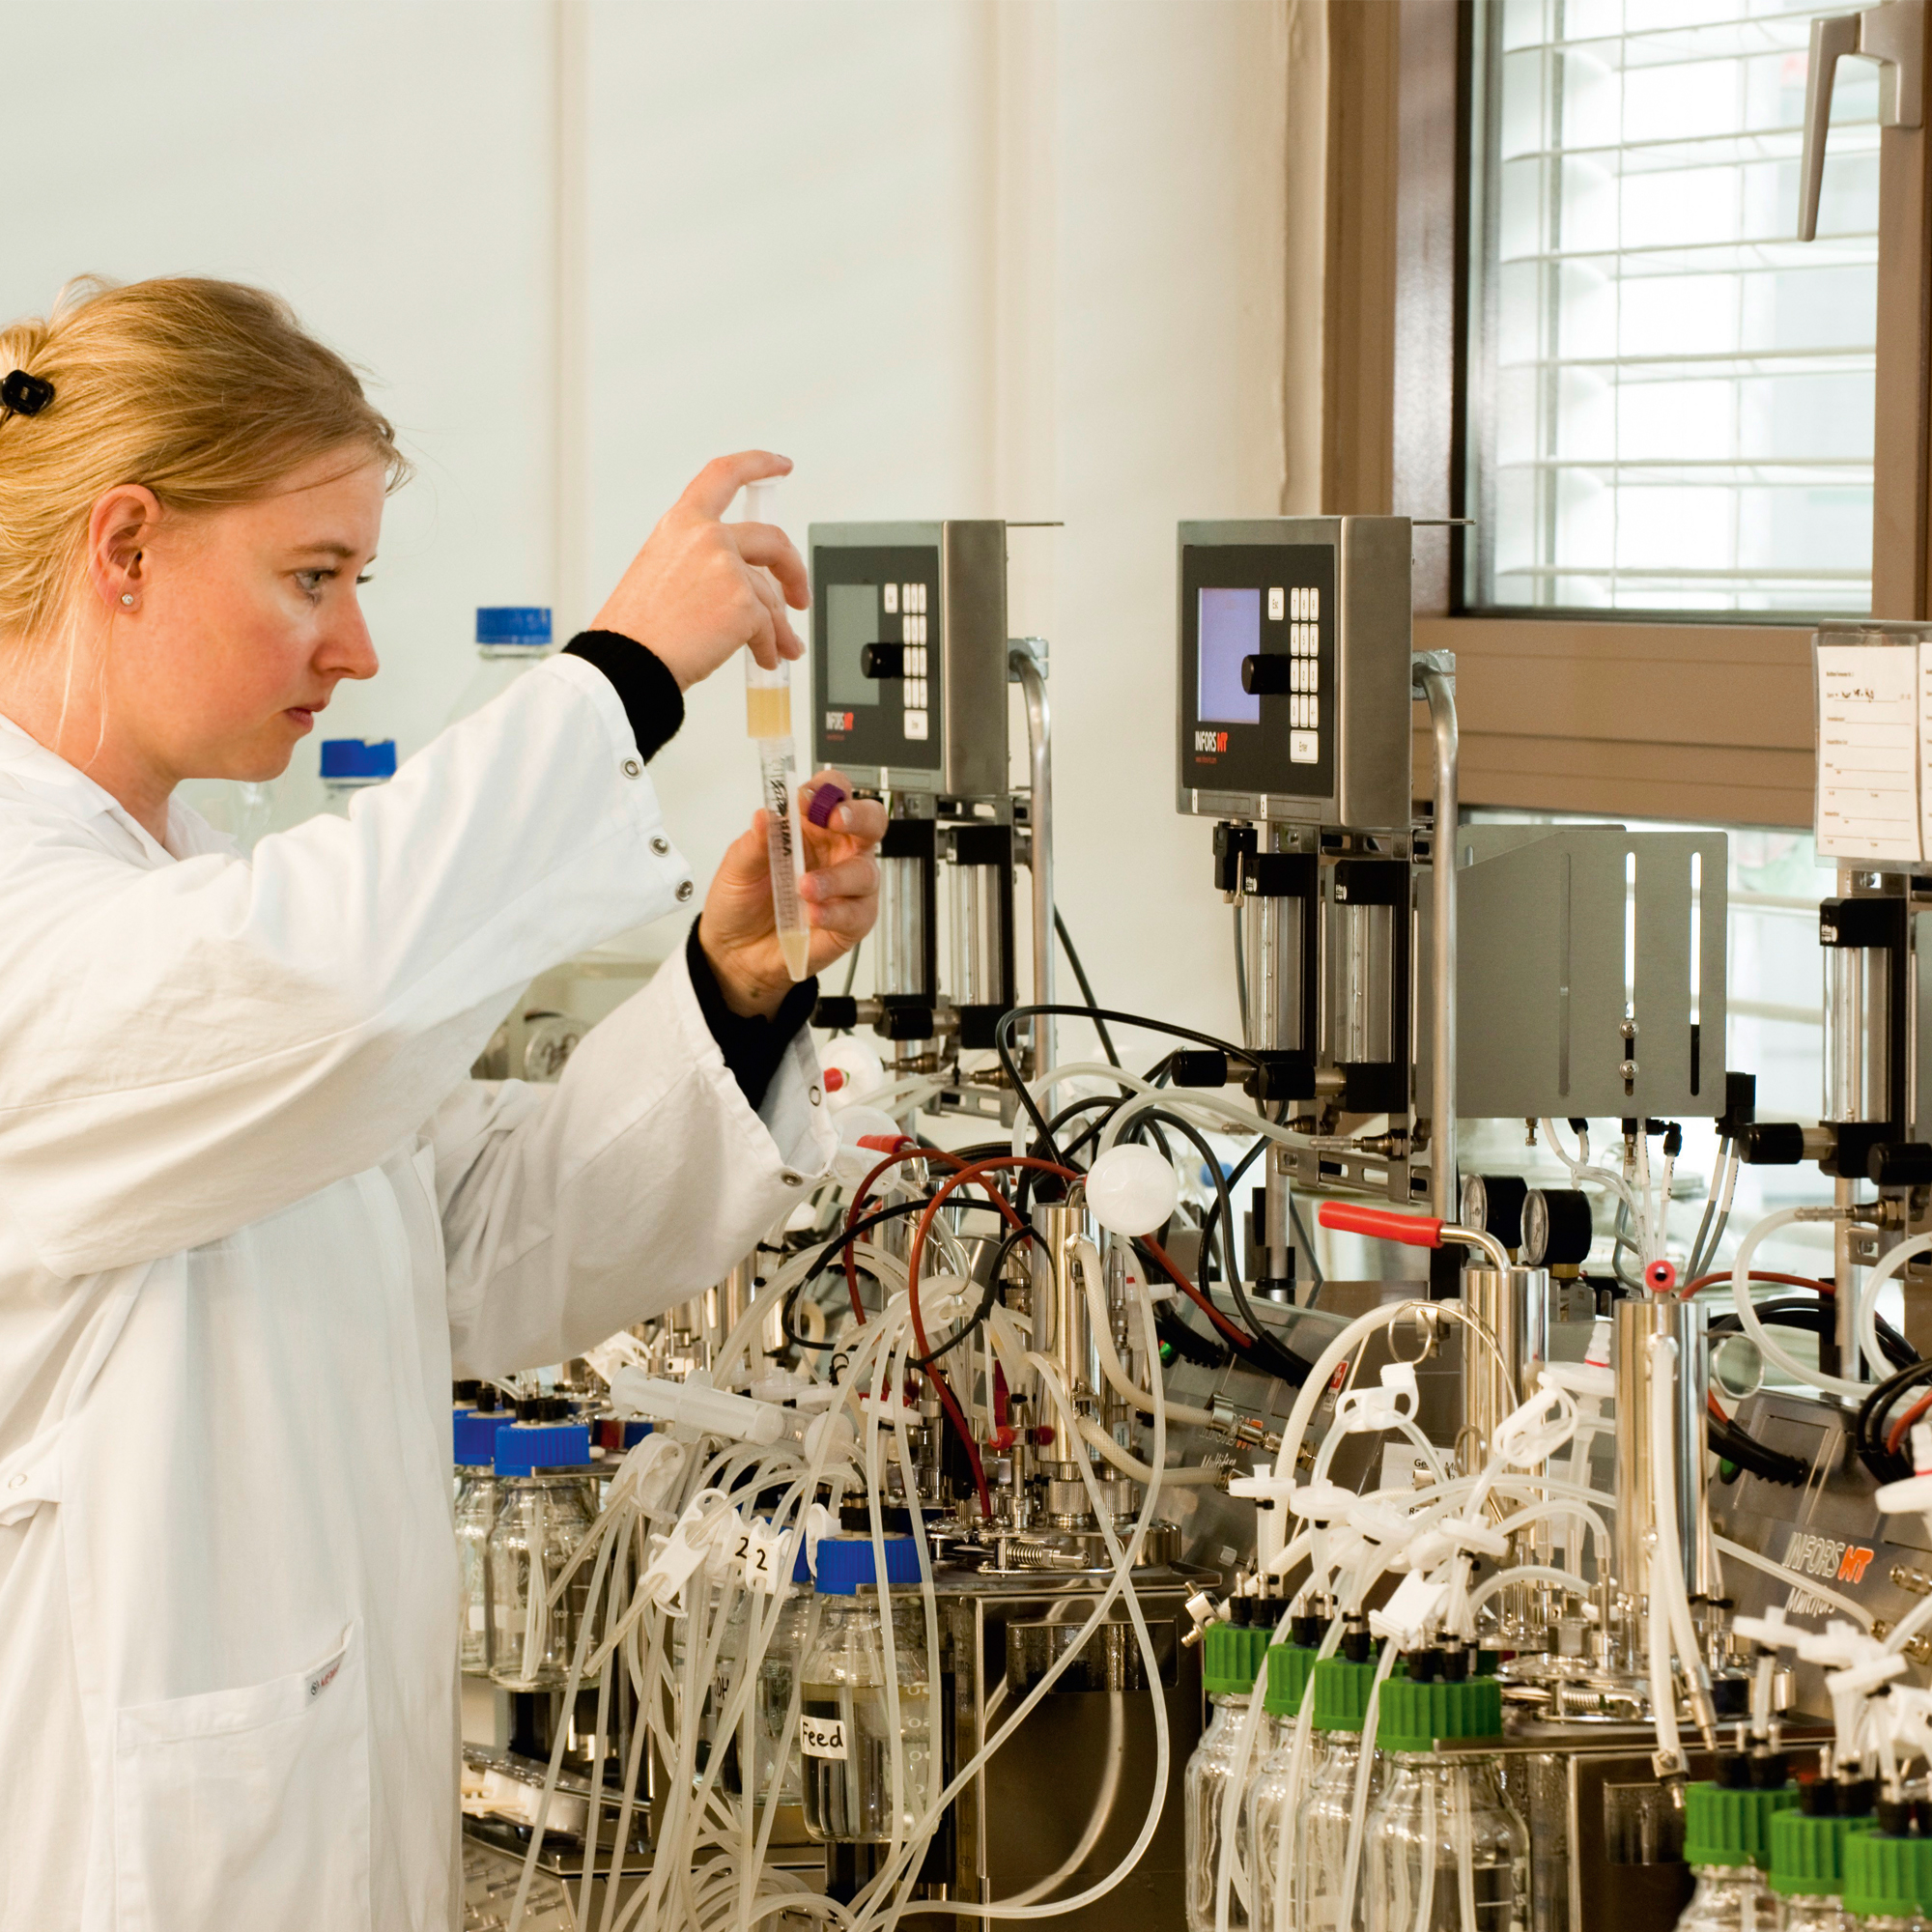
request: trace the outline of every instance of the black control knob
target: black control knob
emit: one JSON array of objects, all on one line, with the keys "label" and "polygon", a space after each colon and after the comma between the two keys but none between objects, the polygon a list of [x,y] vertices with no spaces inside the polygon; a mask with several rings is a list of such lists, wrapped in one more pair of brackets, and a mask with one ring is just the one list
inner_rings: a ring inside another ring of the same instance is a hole
[{"label": "black control knob", "polygon": [[1804,1160],[1804,1139],[1803,1127],[1794,1122],[1764,1122],[1750,1123],[1743,1128],[1738,1137],[1739,1157],[1746,1165],[1799,1165]]},{"label": "black control knob", "polygon": [[1228,1055],[1218,1049],[1184,1049],[1176,1052],[1171,1058],[1169,1069],[1171,1084],[1178,1088],[1210,1089],[1226,1086],[1229,1076]]},{"label": "black control knob", "polygon": [[1293,659],[1288,655],[1272,653],[1245,655],[1241,668],[1242,690],[1249,695],[1284,695],[1290,693]]},{"label": "black control knob", "polygon": [[905,647],[901,643],[872,642],[863,646],[861,654],[861,671],[866,677],[877,680],[895,679],[904,677]]},{"label": "black control knob", "polygon": [[858,999],[848,996],[821,996],[815,1003],[810,1023],[813,1027],[828,1030],[852,1030],[858,1023]]},{"label": "black control knob", "polygon": [[1932,1183],[1932,1144],[1907,1143],[1882,1143],[1870,1149],[1867,1157],[1867,1178],[1882,1189],[1906,1188]]}]

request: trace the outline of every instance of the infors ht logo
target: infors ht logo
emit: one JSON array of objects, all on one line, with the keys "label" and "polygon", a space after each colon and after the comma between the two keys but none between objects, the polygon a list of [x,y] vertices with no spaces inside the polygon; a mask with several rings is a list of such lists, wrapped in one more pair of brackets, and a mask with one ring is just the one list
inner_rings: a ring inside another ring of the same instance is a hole
[{"label": "infors ht logo", "polygon": [[1194,735],[1194,749],[1197,753],[1225,753],[1228,744],[1228,732],[1198,727]]},{"label": "infors ht logo", "polygon": [[854,713],[847,711],[828,711],[825,715],[825,729],[830,732],[847,732],[852,729],[854,722]]}]

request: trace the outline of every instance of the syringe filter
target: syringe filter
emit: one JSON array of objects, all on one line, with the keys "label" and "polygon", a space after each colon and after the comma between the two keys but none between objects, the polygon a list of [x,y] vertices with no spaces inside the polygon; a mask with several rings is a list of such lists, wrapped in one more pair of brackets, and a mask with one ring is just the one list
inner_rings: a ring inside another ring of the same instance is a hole
[{"label": "syringe filter", "polygon": [[1151,1147],[1124,1142],[1103,1151],[1093,1162],[1086,1179],[1087,1202],[1096,1221],[1110,1233],[1131,1237],[1148,1235],[1164,1225],[1174,1212],[1179,1193],[1178,1179],[1171,1163]]}]

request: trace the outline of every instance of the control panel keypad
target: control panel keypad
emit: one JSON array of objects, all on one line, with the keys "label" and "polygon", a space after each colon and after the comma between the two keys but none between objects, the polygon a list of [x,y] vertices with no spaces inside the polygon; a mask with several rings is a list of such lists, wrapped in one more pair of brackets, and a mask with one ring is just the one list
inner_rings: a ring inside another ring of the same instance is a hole
[{"label": "control panel keypad", "polygon": [[925,741],[929,732],[929,700],[927,584],[914,582],[885,585],[886,609],[890,611],[896,602],[901,615],[901,641],[905,645],[902,681],[903,733],[908,741]]}]

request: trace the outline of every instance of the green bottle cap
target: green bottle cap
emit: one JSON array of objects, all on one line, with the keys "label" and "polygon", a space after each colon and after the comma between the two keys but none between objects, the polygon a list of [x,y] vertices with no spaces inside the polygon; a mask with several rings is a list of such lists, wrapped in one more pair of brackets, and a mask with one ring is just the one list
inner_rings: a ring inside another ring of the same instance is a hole
[{"label": "green bottle cap", "polygon": [[1266,1679],[1263,1706],[1267,1715],[1278,1718],[1297,1716],[1319,1653],[1315,1648],[1286,1643],[1272,1644],[1266,1651]]},{"label": "green bottle cap", "polygon": [[1780,1895],[1836,1895],[1842,1890],[1845,1841],[1850,1833],[1870,1831],[1871,1818],[1813,1817],[1794,1808],[1775,1812],[1771,1823],[1769,1886]]},{"label": "green bottle cap", "polygon": [[1771,1821],[1776,1813],[1798,1804],[1798,1788],[1794,1783],[1772,1789],[1731,1789],[1710,1781],[1690,1783],[1686,1789],[1685,1861],[1693,1866],[1768,1866]]},{"label": "green bottle cap", "polygon": [[1494,1677],[1474,1677],[1459,1682],[1433,1681],[1424,1683],[1391,1677],[1382,1685],[1376,1746],[1386,1751],[1428,1752],[1439,1739],[1500,1739],[1502,1735],[1501,1685]]},{"label": "green bottle cap", "polygon": [[1242,1695],[1250,1693],[1262,1669],[1271,1634],[1267,1629],[1218,1622],[1208,1627],[1204,1639],[1203,1680],[1206,1692],[1211,1696]]},{"label": "green bottle cap", "polygon": [[1892,1837],[1870,1831],[1852,1831],[1843,1844],[1842,1907],[1846,1913],[1859,1918],[1896,1917],[1910,1918],[1932,1912],[1932,1838]]},{"label": "green bottle cap", "polygon": [[1314,1668],[1315,1696],[1312,1724],[1319,1731],[1361,1732],[1372,1694],[1377,1667],[1374,1662],[1351,1662],[1336,1656],[1321,1660]]}]

